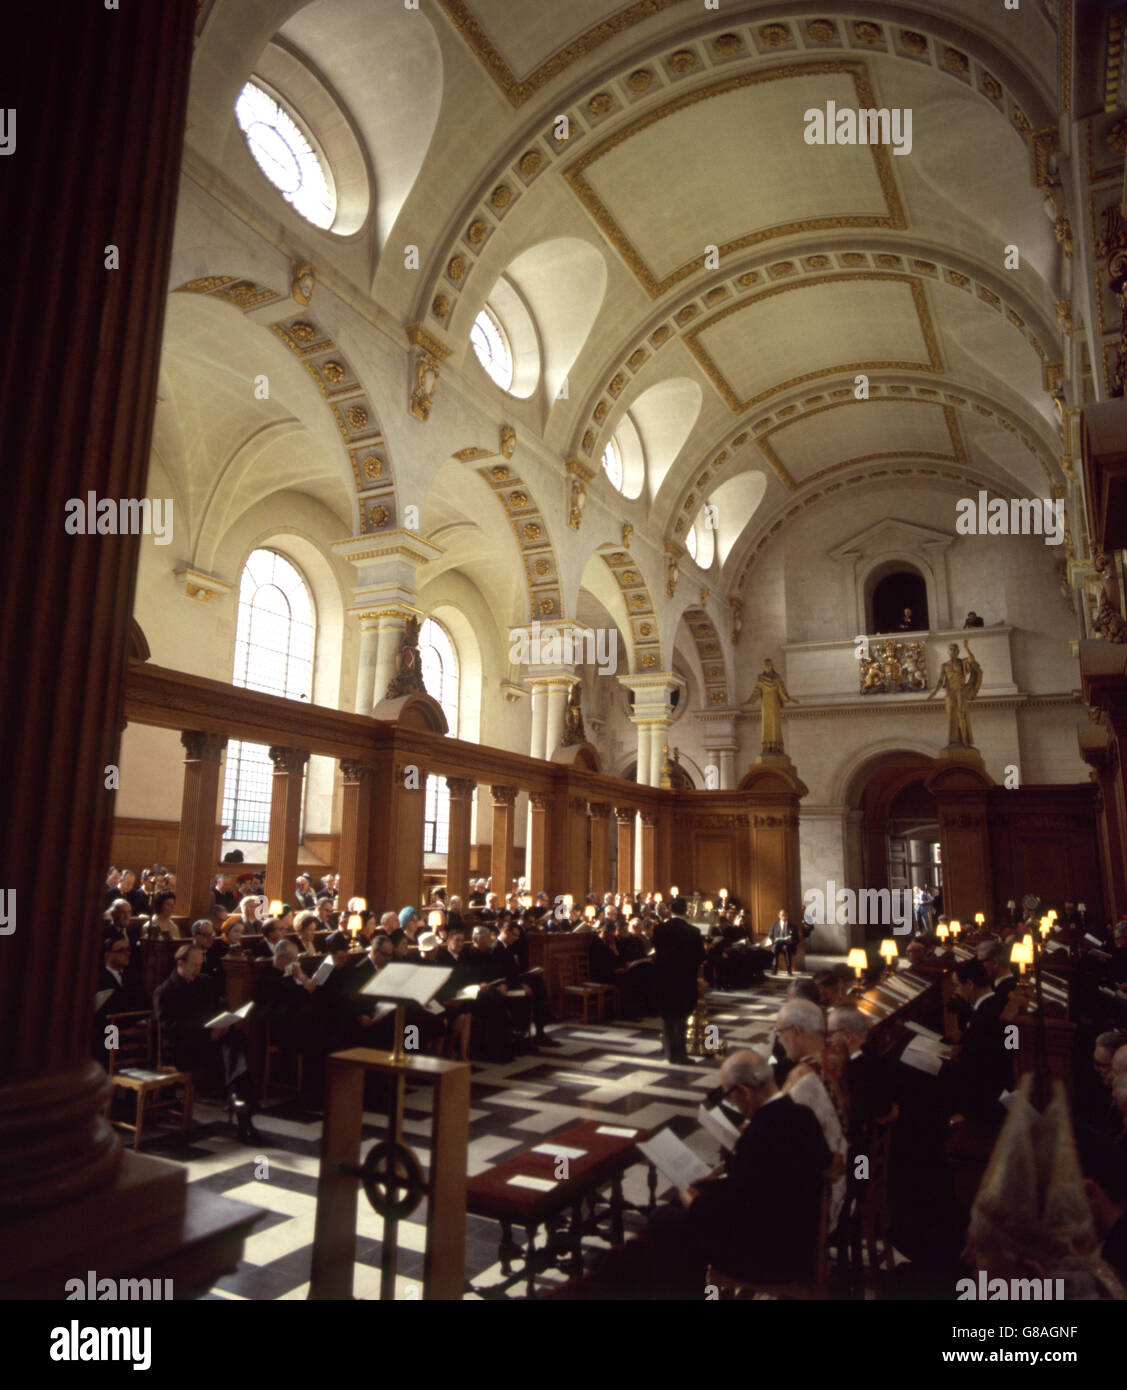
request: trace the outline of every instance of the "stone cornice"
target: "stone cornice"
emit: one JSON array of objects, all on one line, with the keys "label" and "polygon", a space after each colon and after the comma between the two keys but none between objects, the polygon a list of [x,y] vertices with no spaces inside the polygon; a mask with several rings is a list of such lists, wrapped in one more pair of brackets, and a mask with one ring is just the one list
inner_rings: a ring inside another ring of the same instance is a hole
[{"label": "stone cornice", "polygon": [[[783,711],[783,717],[786,721],[863,713],[883,715],[928,712],[943,713],[944,705],[937,699],[931,702],[908,695],[889,695],[803,705],[800,710],[787,706]],[[981,695],[973,701],[972,711],[986,708],[1002,710],[1030,709],[1082,705],[1080,693],[1066,693],[1035,695],[1024,694],[991,696]],[[739,716],[743,719],[759,719],[758,710]]]}]

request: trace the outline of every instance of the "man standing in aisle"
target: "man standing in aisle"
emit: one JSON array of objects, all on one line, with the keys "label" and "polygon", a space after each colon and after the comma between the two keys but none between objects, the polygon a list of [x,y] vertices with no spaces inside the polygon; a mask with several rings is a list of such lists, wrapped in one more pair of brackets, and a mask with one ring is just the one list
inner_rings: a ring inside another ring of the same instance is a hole
[{"label": "man standing in aisle", "polygon": [[662,1019],[666,1060],[675,1065],[691,1065],[686,1049],[686,1030],[688,1018],[696,1009],[698,994],[698,970],[705,957],[702,933],[683,918],[686,908],[685,898],[678,896],[670,904],[671,917],[655,924],[653,932],[654,955],[653,976],[654,996]]}]

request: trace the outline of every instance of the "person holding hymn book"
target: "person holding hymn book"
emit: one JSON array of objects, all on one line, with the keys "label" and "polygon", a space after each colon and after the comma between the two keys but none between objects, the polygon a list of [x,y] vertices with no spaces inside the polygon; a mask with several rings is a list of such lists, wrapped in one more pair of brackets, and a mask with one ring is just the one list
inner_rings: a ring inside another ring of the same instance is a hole
[{"label": "person holding hymn book", "polygon": [[[658,1210],[638,1240],[617,1249],[573,1292],[576,1297],[670,1298],[700,1300],[709,1264],[726,1275],[763,1283],[797,1282],[811,1278],[821,1206],[823,1175],[831,1168],[832,1156],[812,1112],[778,1090],[769,1061],[756,1051],[741,1051],[724,1060],[719,1074],[724,1103],[745,1120],[730,1156],[712,1171],[668,1131],[659,1133],[654,1153],[675,1183],[677,1203]],[[782,1192],[774,1175],[784,1181]]]},{"label": "person holding hymn book", "polygon": [[233,1025],[235,1017],[245,1017],[253,1006],[247,1005],[237,1016],[223,1012],[213,979],[202,972],[204,953],[199,947],[187,942],[176,951],[174,970],[154,993],[154,1010],[162,1035],[162,1057],[164,1064],[192,1073],[198,1084],[221,1088],[226,1097],[228,1116],[237,1120],[239,1139],[250,1144],[259,1140],[251,1122],[254,1099],[247,1070],[245,1037]]}]

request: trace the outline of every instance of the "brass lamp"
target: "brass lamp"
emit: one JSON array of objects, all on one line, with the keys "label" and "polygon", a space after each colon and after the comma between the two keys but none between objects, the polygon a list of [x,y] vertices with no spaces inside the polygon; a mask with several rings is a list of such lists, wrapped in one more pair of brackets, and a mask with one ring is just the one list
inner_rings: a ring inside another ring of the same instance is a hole
[{"label": "brass lamp", "polygon": [[[957,939],[961,931],[963,930],[961,922],[957,919],[953,919],[947,924],[948,930],[953,938]],[[976,918],[977,923],[981,917],[980,913]]]},{"label": "brass lamp", "polygon": [[894,962],[898,956],[898,949],[895,941],[890,938],[886,938],[881,941],[879,949],[879,953],[885,963],[885,966],[888,971],[894,970]]},{"label": "brass lamp", "polygon": [[860,981],[868,964],[867,952],[862,948],[854,946],[848,953],[846,963],[848,967],[854,970],[857,980]]}]

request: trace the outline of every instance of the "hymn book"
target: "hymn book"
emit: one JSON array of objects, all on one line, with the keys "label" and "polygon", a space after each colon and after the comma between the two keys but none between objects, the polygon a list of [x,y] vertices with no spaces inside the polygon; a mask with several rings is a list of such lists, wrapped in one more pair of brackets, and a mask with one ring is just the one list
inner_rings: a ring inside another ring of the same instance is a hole
[{"label": "hymn book", "polygon": [[711,1109],[702,1104],[698,1108],[697,1117],[703,1128],[711,1135],[724,1151],[731,1152],[738,1140],[740,1131],[730,1121],[719,1107]]},{"label": "hymn book", "polygon": [[426,1005],[453,974],[452,968],[429,965],[410,965],[399,962],[387,965],[362,987],[361,994],[398,1002],[413,1002],[420,1005]]},{"label": "hymn book", "polygon": [[229,1028],[244,1020],[254,1008],[253,1001],[249,1001],[235,1011],[224,1011],[203,1025],[206,1029]]},{"label": "hymn book", "polygon": [[640,1141],[637,1146],[665,1178],[678,1190],[688,1189],[695,1183],[710,1175],[711,1171],[707,1164],[669,1129],[663,1129],[646,1141]]}]

